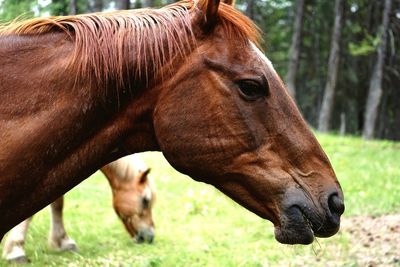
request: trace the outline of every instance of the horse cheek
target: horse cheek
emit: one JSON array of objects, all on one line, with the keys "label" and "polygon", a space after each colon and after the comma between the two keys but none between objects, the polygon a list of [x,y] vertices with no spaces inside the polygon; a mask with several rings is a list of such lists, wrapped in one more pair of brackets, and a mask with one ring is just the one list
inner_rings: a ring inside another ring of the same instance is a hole
[{"label": "horse cheek", "polygon": [[166,158],[174,168],[183,173],[187,174],[196,179],[202,176],[210,176],[217,172],[217,167],[214,162],[210,160],[210,154],[214,152],[210,150],[210,146],[206,145],[209,135],[216,131],[212,123],[214,111],[208,109],[213,106],[209,101],[213,101],[207,93],[207,88],[206,84],[199,85],[198,79],[192,79],[172,86],[162,91],[168,93],[161,94],[154,113],[153,122],[157,140],[161,150]]}]

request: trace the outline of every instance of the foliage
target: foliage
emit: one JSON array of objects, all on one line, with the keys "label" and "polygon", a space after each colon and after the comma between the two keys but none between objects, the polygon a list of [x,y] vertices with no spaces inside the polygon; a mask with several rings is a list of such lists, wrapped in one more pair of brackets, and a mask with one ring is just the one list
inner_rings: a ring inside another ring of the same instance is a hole
[{"label": "foliage", "polygon": [[[310,246],[293,246],[281,245],[274,240],[273,227],[271,223],[260,218],[241,207],[210,186],[202,183],[198,183],[183,175],[176,172],[158,152],[144,153],[145,162],[150,166],[157,185],[158,193],[155,209],[156,237],[154,245],[136,245],[128,236],[111,207],[111,193],[105,178],[98,172],[67,194],[65,219],[67,229],[72,237],[77,241],[80,249],[79,253],[65,253],[55,252],[46,247],[46,239],[49,223],[49,211],[45,210],[35,216],[26,243],[27,252],[32,262],[29,266],[177,266],[287,266],[295,258],[318,260],[323,267],[325,261],[344,262],[335,266],[354,264],[349,234],[344,232],[328,239],[322,239]],[[385,141],[367,142],[355,137],[339,137],[331,135],[320,135],[319,139],[331,160],[344,191],[346,208],[345,219],[354,215],[400,213],[400,185],[400,169],[397,162],[400,157],[400,143]],[[329,250],[330,246],[339,246],[340,250]],[[0,266],[5,266],[5,262],[0,259]]]},{"label": "foliage", "polygon": [[33,7],[36,6],[34,2],[29,0],[17,0],[15,1],[3,0],[1,1],[0,2],[0,22],[6,22],[12,20],[13,20],[18,17],[27,18],[33,17],[35,15],[34,12]]},{"label": "foliage", "polygon": [[[339,73],[337,85],[335,106],[331,124],[331,129],[336,130],[340,128],[340,114],[345,114],[348,133],[359,134],[363,127],[367,92],[376,56],[376,50],[379,40],[383,1],[352,0],[345,2],[345,22],[343,26]],[[301,45],[300,63],[296,81],[297,94],[297,102],[300,109],[309,123],[315,128],[320,110],[327,74],[327,67],[334,16],[334,1],[306,0]],[[287,71],[289,50],[292,36],[295,11],[295,1],[283,0],[236,0],[236,7],[251,16],[258,25],[264,34],[264,41],[263,46],[267,55],[273,63],[275,68],[281,77],[285,77]],[[397,49],[400,45],[400,0],[393,0],[387,53],[384,72],[383,93],[377,129],[377,137],[400,140],[400,91],[396,89],[400,87],[400,54]],[[22,15],[28,17],[43,15],[65,15],[69,13],[69,3],[73,0],[0,0],[0,21],[7,21]],[[76,0],[78,13],[93,12],[95,3],[100,3],[104,10],[115,9],[117,0]],[[161,6],[176,0],[131,0],[131,7],[136,8],[147,6]]]},{"label": "foliage", "polygon": [[[288,59],[288,55],[287,51],[289,50],[292,30],[293,14],[291,14],[293,6],[293,1],[281,0],[277,0],[275,1],[256,1],[254,9],[257,10],[254,20],[263,32],[263,37],[264,41],[263,45],[267,55],[273,63],[279,74],[283,77],[286,71],[286,67]],[[246,8],[246,1],[240,0],[242,1],[237,1],[238,8],[245,12]]]},{"label": "foliage", "polygon": [[365,38],[358,44],[350,42],[349,45],[349,50],[351,55],[356,56],[363,56],[368,55],[374,52],[379,44],[379,40],[378,36],[374,38],[375,37],[373,37],[367,33],[365,33]]}]

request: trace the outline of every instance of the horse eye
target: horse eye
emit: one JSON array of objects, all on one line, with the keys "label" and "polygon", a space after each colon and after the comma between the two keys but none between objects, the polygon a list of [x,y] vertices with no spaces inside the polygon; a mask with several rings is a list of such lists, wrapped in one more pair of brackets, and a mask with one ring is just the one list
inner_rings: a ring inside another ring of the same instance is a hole
[{"label": "horse eye", "polygon": [[266,97],[268,93],[268,86],[264,86],[257,81],[253,80],[241,80],[237,82],[237,84],[239,88],[240,95],[246,100],[253,101],[258,99],[262,97]]}]

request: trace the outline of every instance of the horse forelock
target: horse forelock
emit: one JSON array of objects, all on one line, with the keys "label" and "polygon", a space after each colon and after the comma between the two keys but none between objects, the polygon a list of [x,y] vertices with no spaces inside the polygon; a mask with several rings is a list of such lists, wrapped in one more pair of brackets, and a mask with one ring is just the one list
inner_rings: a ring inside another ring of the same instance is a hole
[{"label": "horse forelock", "polygon": [[[69,66],[72,72],[78,73],[79,77],[88,78],[95,82],[97,86],[106,87],[109,80],[116,81],[119,86],[124,85],[133,78],[148,81],[153,79],[168,61],[178,55],[185,56],[193,47],[196,42],[194,34],[191,12],[198,10],[197,6],[203,4],[206,0],[197,1],[182,1],[160,9],[144,9],[80,15],[43,18],[37,18],[20,22],[14,22],[7,25],[0,26],[0,35],[39,35],[57,32],[65,32],[74,43],[75,47]],[[219,9],[219,20],[230,38],[238,38],[258,44],[260,36],[259,31],[253,22],[231,6],[221,3]],[[134,66],[130,66],[130,62],[134,62]]]},{"label": "horse forelock", "polygon": [[133,155],[126,156],[110,163],[109,162],[108,166],[113,172],[117,178],[121,181],[130,181],[136,179],[138,179],[139,174],[147,170],[148,169],[143,160],[137,155],[133,154]]},{"label": "horse forelock", "polygon": [[241,13],[239,10],[235,9],[229,5],[221,3],[220,8],[218,10],[220,18],[222,18],[222,23],[224,27],[227,34],[232,38],[238,38],[242,41],[247,43],[249,41],[253,43],[258,47],[260,47],[261,35],[260,30],[253,21]]}]

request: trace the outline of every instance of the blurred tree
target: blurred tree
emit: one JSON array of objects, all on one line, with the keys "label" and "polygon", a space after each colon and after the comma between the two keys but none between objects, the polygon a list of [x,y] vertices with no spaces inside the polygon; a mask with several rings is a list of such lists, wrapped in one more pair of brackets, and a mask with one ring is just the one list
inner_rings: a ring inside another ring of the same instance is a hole
[{"label": "blurred tree", "polygon": [[77,0],[70,0],[69,10],[69,14],[72,15],[78,14],[77,13]]},{"label": "blurred tree", "polygon": [[102,0],[89,0],[91,1],[87,1],[87,10],[90,12],[99,12],[103,11],[104,7],[104,1]]},{"label": "blurred tree", "polygon": [[254,20],[255,16],[254,17],[255,7],[255,0],[246,0],[246,7],[245,14],[250,18]]},{"label": "blurred tree", "polygon": [[16,0],[12,1],[8,0],[2,0],[4,1],[0,1],[0,21],[3,22],[9,21],[14,19],[18,17],[27,18],[33,17],[35,15],[34,12],[33,8],[36,4],[31,0]]},{"label": "blurred tree", "polygon": [[130,0],[116,0],[116,8],[122,10],[130,9],[131,8],[130,5]]},{"label": "blurred tree", "polygon": [[300,55],[299,66],[297,71],[296,88],[296,100],[299,107],[309,123],[313,126],[317,126],[318,118],[322,101],[324,82],[326,78],[330,44],[331,38],[328,33],[332,33],[334,17],[334,1],[327,1],[311,0],[305,2],[304,11],[303,26]]},{"label": "blurred tree", "polygon": [[53,15],[58,15],[56,16],[62,15],[64,16],[70,14],[70,8],[71,4],[69,0],[52,0],[51,3],[52,3],[50,6],[50,13]]},{"label": "blurred tree", "polygon": [[382,86],[383,66],[385,62],[385,57],[387,44],[389,23],[389,16],[391,8],[392,2],[391,0],[385,0],[385,4],[382,17],[382,23],[380,35],[380,43],[377,50],[377,57],[376,61],[371,78],[366,106],[364,127],[363,132],[363,137],[366,139],[371,139],[374,137],[376,122],[378,115],[379,105],[381,101],[382,93]]},{"label": "blurred tree", "polygon": [[288,69],[286,77],[286,82],[287,88],[289,92],[293,99],[295,99],[296,92],[296,88],[295,86],[297,70],[298,69],[300,52],[301,36],[303,22],[304,6],[304,0],[298,0],[297,3],[295,19],[294,28],[294,33],[293,31],[291,46],[289,52],[289,62]]},{"label": "blurred tree", "polygon": [[153,7],[155,6],[155,2],[152,0],[142,0],[142,7],[145,8],[149,7]]},{"label": "blurred tree", "polygon": [[318,122],[318,130],[322,132],[327,132],[329,129],[331,119],[334,105],[336,85],[337,83],[337,77],[339,69],[340,50],[341,32],[342,32],[343,18],[344,0],[335,0],[335,18],[331,42],[330,54],[328,64],[328,69],[327,78],[322,105]]}]

